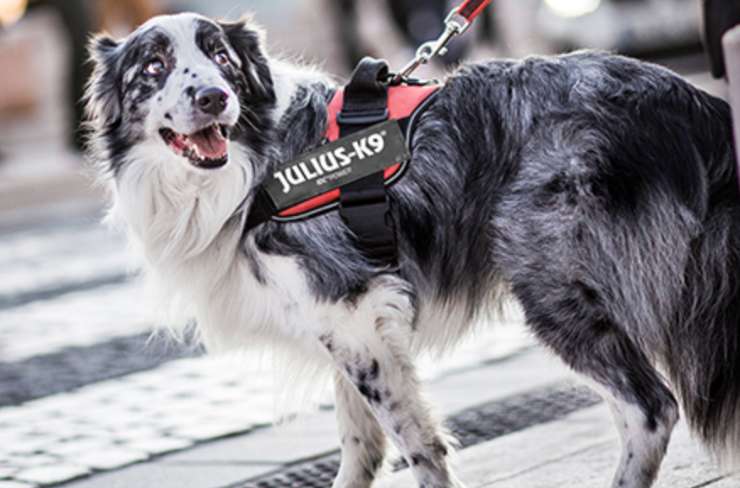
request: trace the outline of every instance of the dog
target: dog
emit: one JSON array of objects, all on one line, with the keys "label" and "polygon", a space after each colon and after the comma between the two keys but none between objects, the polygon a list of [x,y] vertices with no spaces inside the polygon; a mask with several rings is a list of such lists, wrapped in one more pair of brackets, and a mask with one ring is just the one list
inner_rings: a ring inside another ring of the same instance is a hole
[{"label": "dog", "polygon": [[337,87],[328,75],[268,57],[261,34],[249,20],[223,24],[192,13],[153,18],[123,40],[98,35],[90,44],[95,71],[86,96],[92,135],[91,150],[112,193],[111,215],[125,222],[130,239],[143,255],[147,270],[168,294],[169,302],[191,314],[208,349],[242,348],[265,341],[286,344],[333,368],[343,460],[334,487],[368,488],[382,465],[388,438],[399,448],[421,488],[463,487],[449,465],[450,446],[422,396],[412,357],[420,350],[449,348],[506,295],[518,300],[536,337],[606,397],[622,439],[622,453],[613,483],[614,487],[647,488],[654,482],[681,407],[697,438],[726,463],[738,462],[740,442],[740,202],[728,105],[661,67],[613,55],[592,52],[468,64],[451,73],[419,121],[409,146],[413,155],[405,176],[388,191],[400,256],[396,270],[371,263],[359,250],[336,211],[295,223],[269,222],[245,233],[245,220],[257,187],[278,165],[320,145],[327,123],[327,104]]}]

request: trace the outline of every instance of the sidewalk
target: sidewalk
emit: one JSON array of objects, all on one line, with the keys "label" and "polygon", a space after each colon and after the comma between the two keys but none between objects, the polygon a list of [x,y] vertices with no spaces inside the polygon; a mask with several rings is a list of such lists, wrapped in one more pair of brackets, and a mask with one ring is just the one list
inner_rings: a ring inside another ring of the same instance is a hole
[{"label": "sidewalk", "polygon": [[[462,451],[459,455],[459,475],[468,488],[494,487],[499,488],[552,488],[556,487],[589,488],[608,485],[619,457],[619,443],[606,406],[602,404],[573,414],[562,420],[535,427]],[[682,421],[675,432],[655,488],[727,488],[740,486],[740,475],[723,477],[694,441],[690,439],[686,426]],[[414,485],[408,469],[378,483],[378,488],[407,488]]]},{"label": "sidewalk", "polygon": [[[217,441],[108,474],[101,474],[90,479],[68,484],[64,488],[119,488],[142,487],[173,488],[222,488],[290,467],[319,457],[338,452],[339,440],[333,411],[326,411],[301,418],[284,426],[266,428],[250,434]],[[439,414],[444,417],[473,405],[500,399],[567,379],[571,375],[558,361],[538,348],[486,365],[454,371],[427,384],[427,391]],[[401,482],[398,486],[410,487],[414,484]]]},{"label": "sidewalk", "polygon": [[[468,408],[467,417],[476,412],[476,430],[504,428],[507,420],[528,421],[531,425],[464,449],[457,454],[458,473],[468,488],[496,487],[507,488],[588,488],[607,485],[619,456],[619,442],[606,405],[590,398],[583,408],[572,401],[570,407],[574,412],[549,422],[545,421],[548,415],[558,416],[548,408],[537,418],[538,405],[532,393],[571,383],[571,373],[541,348],[535,348],[490,364],[454,372],[427,384],[428,394],[442,416],[455,418],[455,413]],[[283,426],[266,428],[250,434],[228,438],[90,479],[64,485],[65,488],[118,488],[141,487],[174,488],[212,488],[329,487],[338,461],[338,436],[333,411],[324,411]],[[723,477],[696,442],[690,439],[685,424],[681,423],[675,433],[656,488],[730,488],[740,485],[740,477]],[[406,469],[378,480],[377,488],[409,488],[415,486],[410,470]],[[481,413],[497,404],[508,404],[507,408],[499,412],[499,426]],[[388,458],[398,461],[397,453]]]}]

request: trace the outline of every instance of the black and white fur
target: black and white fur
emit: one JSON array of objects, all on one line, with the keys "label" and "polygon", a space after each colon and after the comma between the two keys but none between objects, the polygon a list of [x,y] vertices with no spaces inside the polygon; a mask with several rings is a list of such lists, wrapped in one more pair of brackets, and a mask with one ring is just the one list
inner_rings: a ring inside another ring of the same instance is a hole
[{"label": "black and white fur", "polygon": [[[290,224],[267,223],[249,233],[242,232],[254,190],[276,165],[319,145],[325,129],[328,103],[336,86],[326,75],[267,58],[250,23],[220,24],[192,14],[153,18],[123,41],[99,36],[92,45],[96,73],[88,92],[95,155],[103,164],[113,195],[112,215],[127,223],[129,234],[173,303],[193,316],[208,348],[244,347],[263,341],[285,343],[335,367],[338,415],[344,456],[335,488],[368,488],[383,463],[386,437],[397,446],[424,488],[461,487],[448,465],[449,446],[424,401],[412,359],[420,348],[445,348],[467,332],[475,319],[494,307],[501,290],[509,290],[524,308],[527,322],[539,339],[607,396],[623,441],[622,458],[613,482],[615,487],[645,488],[653,484],[681,406],[697,437],[728,464],[740,460],[740,201],[732,149],[728,106],[665,69],[617,56],[587,52],[558,57],[469,64],[451,75],[415,131],[409,172],[391,189],[392,213],[399,232],[401,263],[398,273],[372,267],[354,247],[352,237],[336,213]],[[205,166],[168,148],[161,129],[187,134],[215,122],[230,136],[227,159]],[[196,93],[213,86],[225,93],[223,112],[209,117],[198,108]]]}]

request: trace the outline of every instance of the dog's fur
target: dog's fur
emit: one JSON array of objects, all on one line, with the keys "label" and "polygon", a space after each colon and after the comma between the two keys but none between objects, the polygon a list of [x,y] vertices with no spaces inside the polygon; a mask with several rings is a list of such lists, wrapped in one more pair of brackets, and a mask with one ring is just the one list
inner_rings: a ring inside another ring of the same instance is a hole
[{"label": "dog's fur", "polygon": [[[501,289],[509,289],[524,308],[527,322],[540,340],[607,395],[623,440],[623,452],[613,486],[646,488],[653,483],[678,415],[679,401],[697,437],[727,462],[738,461],[740,442],[740,201],[732,149],[730,112],[726,103],[695,88],[666,69],[620,57],[586,51],[559,57],[470,64],[452,74],[416,129],[409,172],[391,189],[392,215],[399,231],[400,272],[372,267],[354,247],[352,237],[336,213],[290,224],[268,223],[249,233],[242,232],[254,190],[274,166],[321,144],[334,83],[323,75],[266,58],[259,36],[248,23],[220,24],[189,14],[153,19],[123,41],[99,36],[92,45],[96,73],[88,91],[94,154],[104,165],[114,196],[113,214],[127,223],[131,239],[141,248],[151,274],[161,279],[175,304],[189,307],[209,348],[243,347],[261,339],[288,343],[336,366],[337,404],[344,460],[335,487],[367,488],[383,461],[386,436],[396,443],[423,488],[461,487],[447,465],[448,448],[421,395],[411,356],[422,347],[446,347],[468,331],[475,318],[493,307]],[[232,128],[226,166],[203,170],[170,150],[157,132],[163,127],[187,134],[215,120]],[[193,91],[213,85],[229,94],[225,112],[208,120],[193,105]],[[167,69],[156,77],[142,75],[142,62],[161,57]],[[214,62],[213,49],[227,50],[229,63]]]}]

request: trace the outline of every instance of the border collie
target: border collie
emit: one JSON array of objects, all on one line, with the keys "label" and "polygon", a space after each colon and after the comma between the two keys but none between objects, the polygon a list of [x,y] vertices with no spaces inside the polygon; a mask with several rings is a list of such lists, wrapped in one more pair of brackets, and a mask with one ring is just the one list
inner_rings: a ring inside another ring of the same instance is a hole
[{"label": "border collie", "polygon": [[320,145],[327,122],[327,104],[337,87],[328,76],[269,58],[251,22],[219,23],[192,13],[153,18],[125,39],[95,38],[91,48],[95,69],[88,93],[93,153],[112,189],[112,214],[125,222],[131,239],[142,252],[149,273],[160,281],[173,304],[191,313],[208,348],[245,347],[262,340],[293,345],[318,362],[334,367],[343,457],[335,488],[369,488],[383,461],[387,437],[399,448],[422,488],[462,487],[449,466],[449,445],[423,399],[412,358],[421,349],[448,347],[469,331],[476,319],[494,308],[503,290],[519,300],[533,333],[575,371],[599,387],[612,408],[623,446],[614,487],[647,488],[654,482],[681,406],[697,438],[724,462],[740,461],[740,202],[728,104],[697,89],[667,69],[617,56],[591,52],[469,64],[453,73],[419,121],[410,147],[413,155],[407,174],[389,190],[399,241],[400,267],[393,270],[372,265],[358,250],[336,211],[296,223],[269,222],[245,233],[245,222],[256,187],[280,164]]}]

